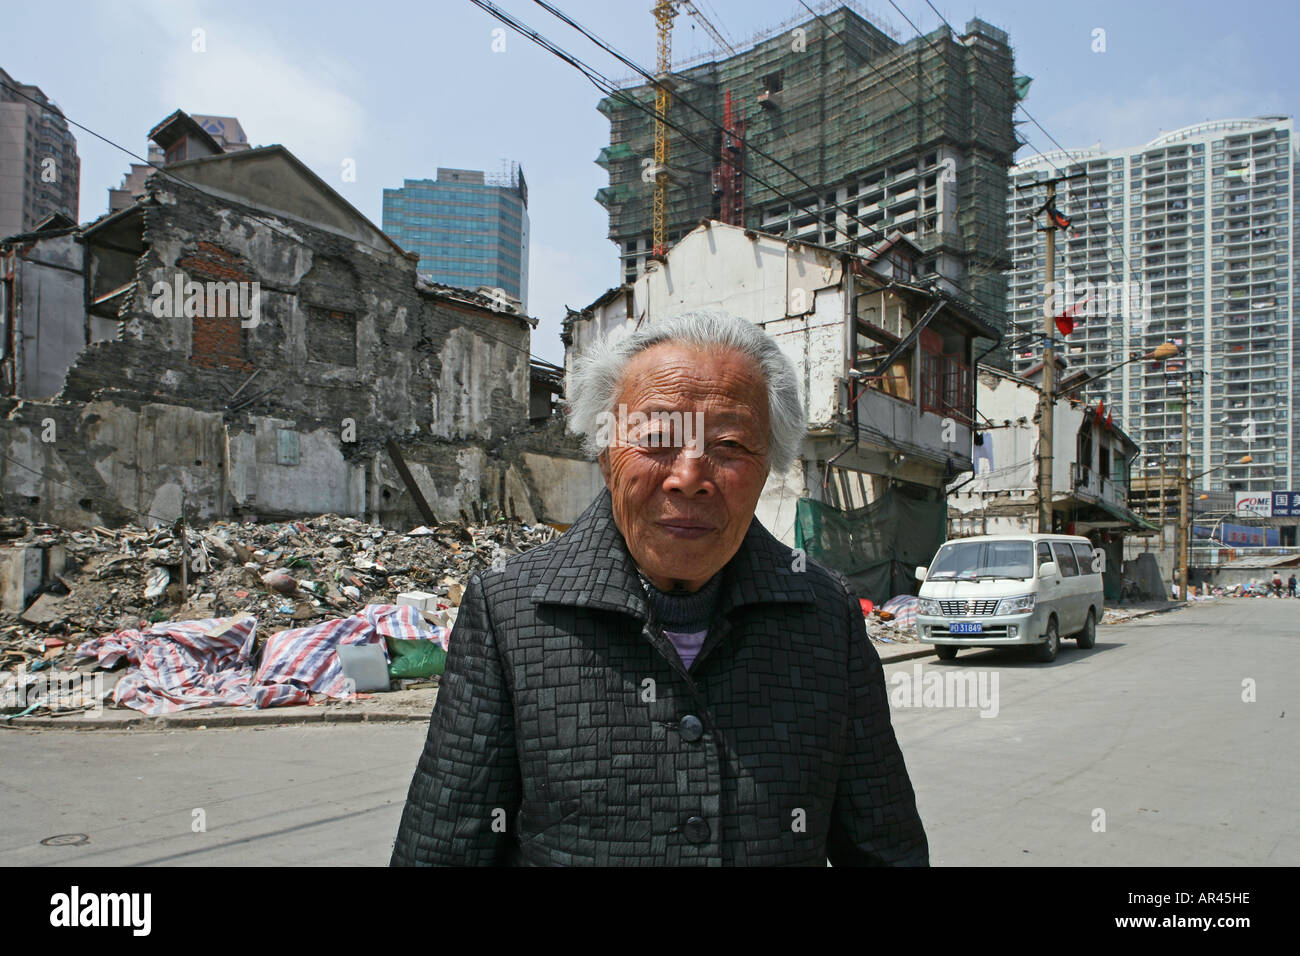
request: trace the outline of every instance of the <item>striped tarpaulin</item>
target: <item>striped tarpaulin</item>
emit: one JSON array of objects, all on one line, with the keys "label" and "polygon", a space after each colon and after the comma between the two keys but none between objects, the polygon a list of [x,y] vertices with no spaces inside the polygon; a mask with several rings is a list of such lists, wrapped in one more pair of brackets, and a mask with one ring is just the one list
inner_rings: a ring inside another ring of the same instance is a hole
[{"label": "striped tarpaulin", "polygon": [[293,684],[332,697],[343,697],[348,691],[335,648],[342,644],[381,643],[387,656],[386,638],[440,640],[445,629],[426,623],[416,607],[391,605],[369,605],[354,617],[330,621],[308,628],[283,631],[270,637],[264,648],[256,679],[257,684]]},{"label": "striped tarpaulin", "polygon": [[908,595],[897,595],[880,606],[879,610],[894,613],[894,620],[900,624],[915,624],[918,599],[914,596]]},{"label": "striped tarpaulin", "polygon": [[110,666],[125,655],[131,666],[115,688],[114,702],[155,716],[198,707],[224,706],[267,707],[310,703],[312,691],[339,698],[349,691],[335,650],[341,644],[379,643],[386,648],[385,637],[437,640],[446,648],[448,629],[426,623],[415,607],[371,604],[352,617],[327,621],[311,627],[282,631],[268,638],[255,673],[252,660],[257,620],[250,616],[156,624],[143,631],[129,629],[82,642],[77,652],[80,658],[97,657],[101,666]]}]

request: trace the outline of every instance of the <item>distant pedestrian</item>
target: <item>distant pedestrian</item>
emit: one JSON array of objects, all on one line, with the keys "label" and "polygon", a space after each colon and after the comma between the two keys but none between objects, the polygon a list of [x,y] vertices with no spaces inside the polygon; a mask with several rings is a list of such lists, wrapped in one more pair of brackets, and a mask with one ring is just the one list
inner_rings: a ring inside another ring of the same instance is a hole
[{"label": "distant pedestrian", "polygon": [[1282,595],[1282,587],[1283,583],[1280,573],[1275,571],[1272,581],[1272,587],[1274,595],[1280,598]]},{"label": "distant pedestrian", "polygon": [[1294,598],[1296,597],[1297,587],[1297,580],[1296,576],[1293,572],[1288,579],[1288,589],[1289,597]]}]

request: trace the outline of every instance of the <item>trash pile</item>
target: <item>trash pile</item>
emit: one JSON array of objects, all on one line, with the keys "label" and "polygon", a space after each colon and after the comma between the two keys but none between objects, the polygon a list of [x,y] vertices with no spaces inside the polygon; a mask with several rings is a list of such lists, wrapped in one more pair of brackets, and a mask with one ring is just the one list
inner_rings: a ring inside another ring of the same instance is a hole
[{"label": "trash pile", "polygon": [[[1275,596],[1279,597],[1288,596],[1289,592],[1286,586],[1275,587],[1270,580],[1262,579],[1251,579],[1250,581],[1237,583],[1229,586],[1214,586],[1209,593],[1209,597],[1264,597]],[[1202,586],[1201,592],[1203,599],[1205,595],[1205,586]],[[1196,595],[1196,588],[1191,588],[1192,594]]]},{"label": "trash pile", "polygon": [[917,643],[916,619],[917,597],[909,595],[899,595],[890,599],[879,607],[873,607],[866,614],[866,625],[868,634],[871,639],[882,643]]},{"label": "trash pile", "polygon": [[[509,521],[483,525],[447,523],[397,533],[353,518],[327,515],[273,525],[218,521],[206,526],[67,530],[14,518],[0,519],[0,534],[10,549],[46,550],[45,567],[67,564],[31,597],[22,613],[5,612],[0,619],[0,683],[8,672],[68,671],[123,661],[154,676],[148,681],[114,690],[114,698],[133,707],[132,699],[167,712],[157,695],[177,692],[173,703],[208,697],[220,704],[303,703],[311,694],[333,696],[343,678],[334,651],[338,645],[377,643],[394,678],[413,678],[441,672],[441,661],[430,653],[430,640],[444,651],[467,579],[476,571],[548,541],[559,533],[554,528]],[[329,666],[305,679],[296,671],[270,678],[272,683],[293,684],[290,693],[260,688],[279,635],[310,644],[312,632],[332,634],[341,630],[352,637],[329,639]],[[226,685],[209,680],[219,670]],[[399,618],[406,624],[386,626]]]}]

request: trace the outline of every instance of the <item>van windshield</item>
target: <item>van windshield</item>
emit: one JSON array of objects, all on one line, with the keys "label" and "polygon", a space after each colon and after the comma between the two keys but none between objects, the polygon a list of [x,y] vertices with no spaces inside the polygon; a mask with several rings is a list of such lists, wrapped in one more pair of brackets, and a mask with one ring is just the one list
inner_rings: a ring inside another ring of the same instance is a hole
[{"label": "van windshield", "polygon": [[949,579],[970,580],[999,577],[1025,579],[1032,577],[1032,544],[1025,540],[1007,540],[1003,541],[973,541],[947,543],[939,550],[926,575],[926,580]]}]

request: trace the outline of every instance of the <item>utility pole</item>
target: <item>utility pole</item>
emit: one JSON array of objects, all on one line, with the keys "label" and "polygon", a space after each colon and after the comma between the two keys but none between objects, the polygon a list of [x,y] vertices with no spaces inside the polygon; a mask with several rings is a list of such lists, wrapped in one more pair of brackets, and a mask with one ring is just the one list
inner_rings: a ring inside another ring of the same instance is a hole
[{"label": "utility pole", "polygon": [[1055,359],[1054,338],[1055,333],[1054,322],[1057,315],[1055,273],[1055,233],[1057,229],[1069,227],[1070,221],[1055,208],[1056,188],[1058,183],[1087,176],[1083,171],[1069,176],[1061,176],[1018,186],[1017,191],[1045,185],[1047,190],[1045,203],[1029,217],[1034,220],[1041,213],[1047,213],[1047,224],[1041,231],[1046,232],[1046,281],[1044,299],[1044,335],[1042,383],[1039,395],[1038,507],[1038,533],[1052,533],[1052,510]]},{"label": "utility pole", "polygon": [[1166,512],[1165,499],[1166,479],[1165,457],[1163,452],[1160,457],[1159,517],[1159,531],[1160,535],[1159,554],[1161,559],[1165,558],[1166,548]]},{"label": "utility pole", "polygon": [[1189,601],[1189,540],[1190,536],[1189,515],[1190,470],[1189,451],[1189,429],[1190,365],[1185,361],[1182,371],[1181,444],[1179,465],[1180,487],[1179,535],[1178,550],[1180,598],[1184,601]]}]

